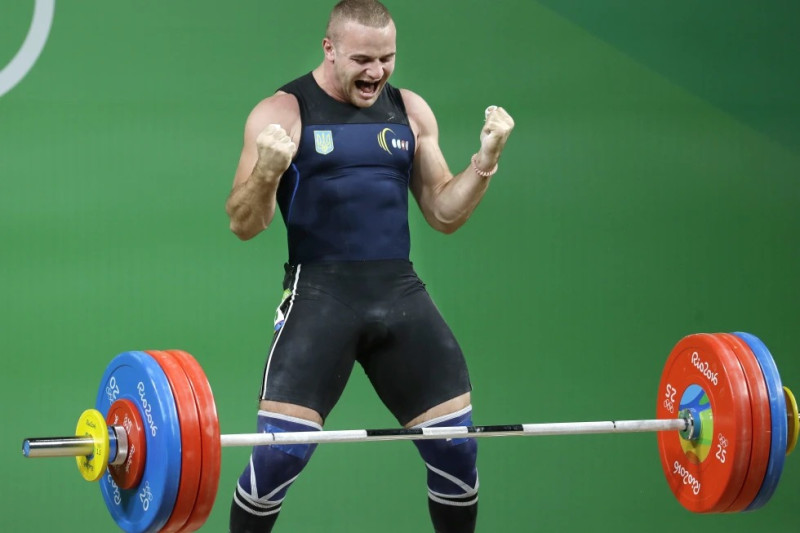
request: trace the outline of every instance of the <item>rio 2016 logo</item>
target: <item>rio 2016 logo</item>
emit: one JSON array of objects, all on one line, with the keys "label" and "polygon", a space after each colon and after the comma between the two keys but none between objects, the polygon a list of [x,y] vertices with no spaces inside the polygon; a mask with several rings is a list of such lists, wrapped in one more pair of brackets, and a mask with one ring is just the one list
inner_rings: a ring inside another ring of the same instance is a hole
[{"label": "rio 2016 logo", "polygon": [[44,48],[51,29],[56,0],[35,0],[34,12],[29,30],[25,39],[17,53],[7,65],[0,70],[0,97],[16,86],[27,74],[33,66]]}]

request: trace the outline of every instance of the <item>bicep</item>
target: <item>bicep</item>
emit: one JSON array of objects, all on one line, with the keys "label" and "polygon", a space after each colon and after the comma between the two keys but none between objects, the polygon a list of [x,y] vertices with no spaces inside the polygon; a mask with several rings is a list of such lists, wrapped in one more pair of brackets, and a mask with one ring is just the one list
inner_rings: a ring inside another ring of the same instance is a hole
[{"label": "bicep", "polygon": [[245,129],[242,147],[234,178],[233,186],[234,188],[245,181],[252,173],[258,158],[258,153],[255,140],[258,134],[256,131],[254,134],[255,125],[251,124],[251,120],[248,120]]},{"label": "bicep", "polygon": [[258,159],[258,150],[256,142],[257,137],[266,126],[273,123],[278,124],[288,132],[293,141],[297,144],[299,139],[299,126],[300,120],[297,102],[294,96],[284,93],[279,93],[264,100],[255,106],[249,115],[245,124],[242,148],[235,174],[233,188],[247,180],[252,173]]},{"label": "bicep", "polygon": [[411,190],[422,210],[426,212],[434,201],[437,193],[452,177],[438,143],[437,139],[424,136],[419,137],[412,171]]},{"label": "bicep", "polygon": [[406,96],[406,104],[409,115],[417,131],[417,143],[412,170],[411,189],[414,196],[423,212],[427,216],[438,192],[452,177],[451,173],[439,145],[438,127],[434,114],[427,104],[419,96],[412,94]]}]

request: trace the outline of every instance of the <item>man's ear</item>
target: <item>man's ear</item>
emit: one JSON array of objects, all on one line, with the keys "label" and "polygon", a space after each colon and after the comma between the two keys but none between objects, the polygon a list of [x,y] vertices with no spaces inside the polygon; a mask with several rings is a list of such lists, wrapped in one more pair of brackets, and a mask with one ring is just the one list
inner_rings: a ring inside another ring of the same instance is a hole
[{"label": "man's ear", "polygon": [[325,37],[322,42],[322,45],[324,53],[325,59],[333,63],[335,59],[335,51],[333,43],[328,37]]}]

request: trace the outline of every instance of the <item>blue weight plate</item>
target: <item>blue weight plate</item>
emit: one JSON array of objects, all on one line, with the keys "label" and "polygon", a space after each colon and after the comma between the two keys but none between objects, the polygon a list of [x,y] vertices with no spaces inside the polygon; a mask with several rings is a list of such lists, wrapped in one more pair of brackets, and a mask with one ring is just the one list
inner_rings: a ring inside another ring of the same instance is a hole
[{"label": "blue weight plate", "polygon": [[756,357],[764,375],[770,404],[772,435],[769,460],[766,473],[759,492],[745,510],[750,511],[756,510],[764,506],[772,496],[778,484],[784,465],[787,445],[788,425],[786,414],[786,406],[781,379],[777,367],[771,354],[764,343],[754,335],[744,332],[734,333],[746,342]]},{"label": "blue weight plate", "polygon": [[102,496],[113,519],[122,530],[131,533],[155,532],[161,529],[168,520],[174,508],[180,480],[181,458],[181,441],[180,426],[173,394],[168,379],[157,362],[146,353],[133,351],[120,354],[112,360],[106,369],[99,386],[95,407],[106,416],[113,402],[122,398],[132,401],[140,413],[146,438],[146,455],[143,475],[138,485],[127,490],[118,487],[109,472],[100,481]]}]

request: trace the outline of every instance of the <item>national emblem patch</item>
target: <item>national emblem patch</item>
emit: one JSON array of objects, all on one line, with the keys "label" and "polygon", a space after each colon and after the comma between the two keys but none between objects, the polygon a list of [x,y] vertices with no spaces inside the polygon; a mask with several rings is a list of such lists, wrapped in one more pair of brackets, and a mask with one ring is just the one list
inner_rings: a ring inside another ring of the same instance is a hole
[{"label": "national emblem patch", "polygon": [[317,153],[324,155],[331,153],[334,149],[332,134],[332,131],[328,130],[315,130],[314,132],[315,148]]}]

